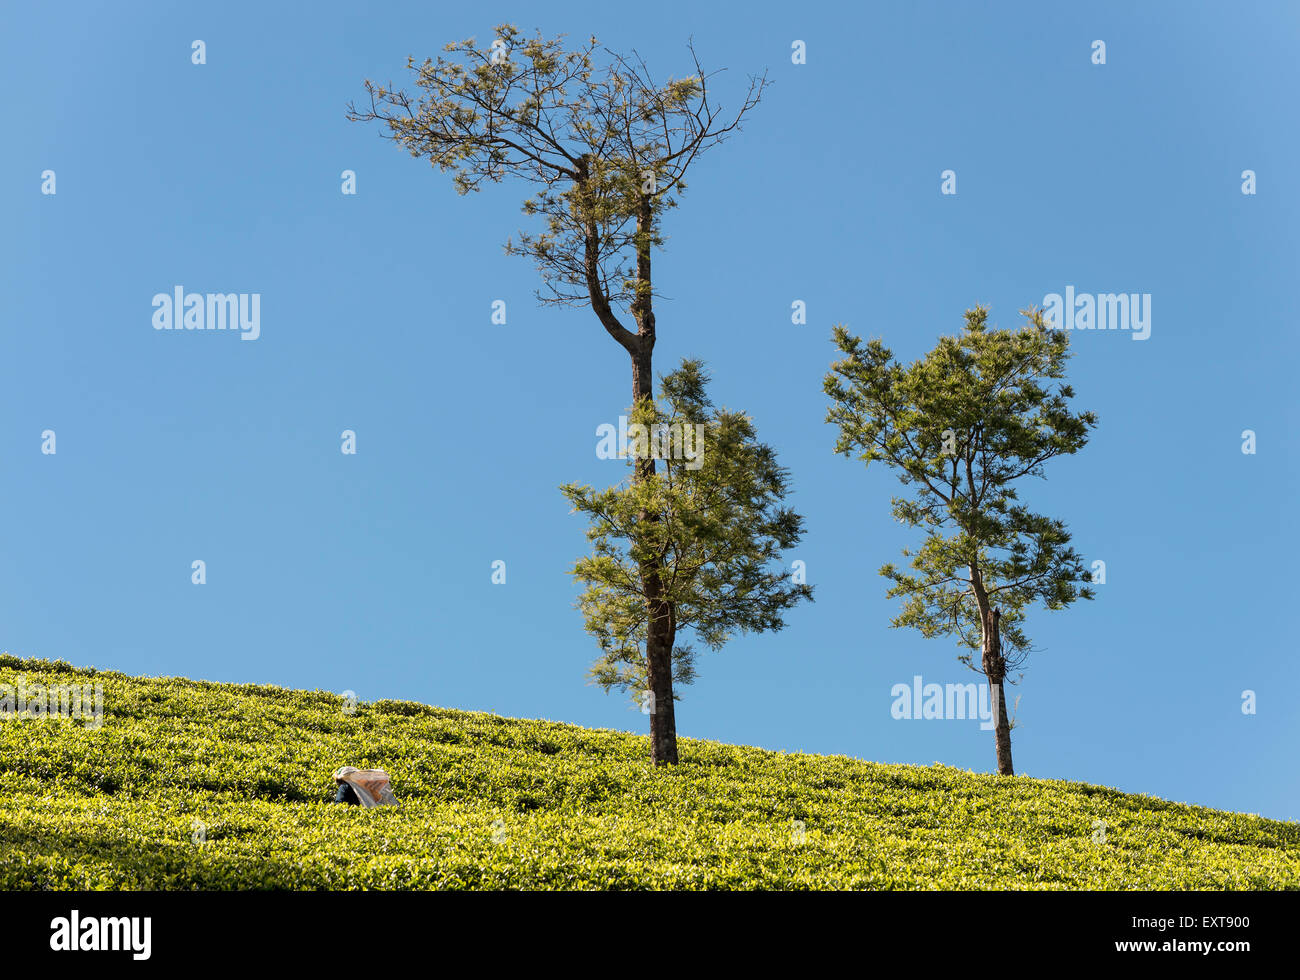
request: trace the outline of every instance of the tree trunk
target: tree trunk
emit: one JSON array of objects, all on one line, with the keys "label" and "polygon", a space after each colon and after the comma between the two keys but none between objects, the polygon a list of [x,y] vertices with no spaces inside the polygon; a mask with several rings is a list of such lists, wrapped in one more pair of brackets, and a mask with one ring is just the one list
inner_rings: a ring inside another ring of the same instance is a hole
[{"label": "tree trunk", "polygon": [[995,723],[995,734],[998,771],[999,775],[1014,775],[1012,756],[1010,732],[1010,725],[1006,708],[1003,681],[999,679],[995,687],[989,682],[997,700],[997,715]]},{"label": "tree trunk", "polygon": [[[664,598],[660,565],[648,560],[641,565],[642,584],[646,599],[647,629],[646,652],[647,680],[651,696],[650,735],[652,764],[656,766],[676,764],[678,760],[673,689],[672,653],[675,641],[674,617],[671,604]],[[632,354],[634,404],[653,397],[653,350],[656,337],[651,288],[650,244],[653,216],[649,201],[644,199],[638,214],[637,269],[637,294],[630,307],[638,328],[636,349]],[[639,481],[652,478],[657,470],[653,457],[637,460],[634,477]],[[656,520],[656,515],[641,515],[644,520]]]},{"label": "tree trunk", "polygon": [[677,764],[678,760],[672,675],[672,650],[675,639],[667,603],[660,602],[658,614],[653,614],[649,624],[647,646],[647,662],[651,694],[650,709],[651,761],[656,766]]},{"label": "tree trunk", "polygon": [[1000,628],[1000,609],[993,608],[990,598],[985,588],[978,564],[973,561],[969,564],[970,580],[982,623],[981,666],[990,688],[990,696],[993,702],[995,742],[998,771],[999,775],[1014,775],[1010,733],[1010,725],[1005,703],[1004,682],[1006,663],[1001,651]]},{"label": "tree trunk", "polygon": [[[673,687],[672,653],[675,641],[672,607],[663,595],[660,565],[649,560],[641,565],[641,575],[646,598],[647,627],[646,652],[647,680],[651,695],[650,708],[651,762],[657,766],[678,763]],[[648,469],[650,474],[654,474],[654,462],[651,458]],[[645,519],[656,519],[653,515]]]},{"label": "tree trunk", "polygon": [[[656,338],[651,269],[651,249],[653,241],[654,201],[644,195],[637,208],[636,265],[636,292],[629,308],[638,328],[635,334],[624,328],[613,311],[600,274],[599,255],[600,230],[594,218],[587,221],[585,248],[585,270],[591,306],[609,335],[625,349],[631,358],[634,406],[653,396],[653,351]],[[646,560],[640,567],[647,620],[646,655],[647,682],[651,696],[651,760],[656,766],[678,762],[673,694],[672,653],[675,640],[675,622],[672,604],[664,597],[660,564]],[[577,163],[577,188],[587,207],[592,206],[589,197],[590,159],[584,155]],[[635,461],[634,478],[638,482],[653,478],[657,465],[652,457]],[[656,520],[655,515],[641,514],[641,520]]]},{"label": "tree trunk", "polygon": [[[660,565],[654,561],[644,561],[640,567],[647,619],[646,648],[647,681],[651,695],[650,718],[651,761],[656,766],[676,764],[678,760],[673,689],[672,654],[675,641],[672,607],[664,597]],[[656,468],[655,459],[637,460],[635,477],[639,480],[653,477]],[[647,356],[644,376],[638,371],[633,378],[649,377],[649,360]],[[644,514],[642,520],[656,520],[658,515]]]},{"label": "tree trunk", "polygon": [[986,632],[983,666],[990,686],[991,695],[995,700],[995,737],[998,771],[999,775],[1014,775],[1009,722],[1004,693],[1005,662],[1001,652],[1000,631],[1000,610],[994,609],[989,617],[990,627]]}]

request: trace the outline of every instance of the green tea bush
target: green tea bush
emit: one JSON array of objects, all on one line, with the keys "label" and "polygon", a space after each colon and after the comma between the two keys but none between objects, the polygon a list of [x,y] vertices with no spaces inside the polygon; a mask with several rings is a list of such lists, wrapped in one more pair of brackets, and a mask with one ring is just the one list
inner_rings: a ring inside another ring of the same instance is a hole
[{"label": "green tea bush", "polygon": [[[77,719],[11,717],[0,722],[0,889],[660,889],[994,889],[1300,889],[1300,826],[1068,782],[980,775],[941,766],[913,767],[683,740],[679,767],[653,769],[643,736],[389,701],[358,705],[351,714],[334,694],[126,675],[0,655],[0,684],[104,684],[104,724],[90,729]],[[401,807],[369,809],[332,805],[332,771],[343,764],[387,769]]]}]

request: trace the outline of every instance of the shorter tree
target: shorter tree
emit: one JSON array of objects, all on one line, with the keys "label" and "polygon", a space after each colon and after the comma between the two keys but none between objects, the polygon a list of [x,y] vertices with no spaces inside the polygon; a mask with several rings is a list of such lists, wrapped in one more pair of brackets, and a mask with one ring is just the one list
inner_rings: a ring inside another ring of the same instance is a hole
[{"label": "shorter tree", "polygon": [[1070,338],[1064,330],[1048,330],[1039,311],[1023,311],[1029,323],[1019,331],[987,329],[987,309],[979,307],[966,312],[965,328],[959,337],[945,337],[924,358],[904,367],[879,340],[864,343],[837,325],[833,340],[845,358],[835,362],[823,385],[832,402],[827,419],[841,428],[835,451],[895,468],[902,483],[915,489],[913,497],[892,499],[894,517],[907,526],[925,528],[925,541],[918,551],[905,550],[913,575],[886,564],[879,572],[894,583],[887,596],[904,600],[892,627],[914,626],[927,638],[953,634],[962,646],[981,653],[978,667],[969,653],[958,659],[987,678],[993,700],[996,753],[999,774],[1014,774],[1003,684],[1009,671],[1022,665],[1032,646],[1022,627],[1026,607],[1039,600],[1051,611],[1093,595],[1086,572],[1064,523],[1032,512],[1018,501],[1016,483],[1026,477],[1042,477],[1046,460],[1082,449],[1097,418],[1091,411],[1073,415],[1068,404],[1074,393],[1069,384],[1043,385],[1064,378]]},{"label": "shorter tree", "polygon": [[[572,575],[586,586],[577,603],[601,651],[589,674],[603,688],[629,690],[651,717],[652,759],[661,764],[677,762],[674,684],[689,684],[696,674],[694,646],[679,641],[689,636],[713,651],[721,648],[734,633],[783,629],[783,613],[802,599],[812,599],[812,588],[787,573],[779,564],[781,552],[794,546],[803,534],[802,517],[782,504],[789,490],[787,471],[779,466],[773,449],[757,441],[752,421],[744,414],[714,407],[706,392],[709,379],[699,361],[685,359],[678,369],[662,377],[660,400],[643,399],[631,409],[627,450],[629,479],[603,491],[570,483],[560,488],[577,512],[588,515],[592,553],[576,562]],[[644,587],[641,569],[650,564],[660,568],[660,589],[651,595]],[[663,464],[637,479],[636,463],[648,457]],[[657,617],[664,629],[649,629]]]}]

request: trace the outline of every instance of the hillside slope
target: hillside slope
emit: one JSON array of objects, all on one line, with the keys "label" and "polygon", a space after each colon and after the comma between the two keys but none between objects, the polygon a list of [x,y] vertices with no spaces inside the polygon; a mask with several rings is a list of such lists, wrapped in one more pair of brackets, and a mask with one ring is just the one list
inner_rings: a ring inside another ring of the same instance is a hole
[{"label": "hillside slope", "polygon": [[[682,740],[680,766],[656,771],[647,764],[645,737],[390,701],[361,704],[351,713],[335,694],[118,674],[0,655],[0,685],[103,685],[104,723],[96,729],[70,718],[9,717],[0,722],[0,888],[1177,888],[1300,888],[1300,825],[1172,803],[1077,783],[979,775],[949,768],[895,765]],[[388,769],[402,807],[368,810],[331,804],[333,770],[342,764]]]}]

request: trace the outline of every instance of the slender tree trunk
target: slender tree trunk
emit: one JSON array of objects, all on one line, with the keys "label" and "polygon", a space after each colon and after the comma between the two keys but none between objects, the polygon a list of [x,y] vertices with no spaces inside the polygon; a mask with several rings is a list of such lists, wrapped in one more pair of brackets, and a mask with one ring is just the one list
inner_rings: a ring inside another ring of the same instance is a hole
[{"label": "slender tree trunk", "polygon": [[[647,619],[646,650],[647,681],[650,691],[650,723],[651,761],[656,766],[676,764],[678,760],[673,689],[672,656],[675,634],[671,604],[664,598],[660,565],[654,561],[644,561],[640,567]],[[655,472],[655,460],[650,458],[636,462],[637,479],[652,478]],[[642,515],[644,520],[655,520],[657,515]],[[645,372],[648,378],[649,360],[647,356]]]},{"label": "slender tree trunk", "polygon": [[1009,720],[1005,704],[1004,683],[1006,664],[1001,650],[1000,629],[1000,610],[993,607],[984,585],[978,564],[972,561],[969,567],[971,584],[979,611],[982,625],[981,665],[990,688],[990,696],[993,701],[995,742],[998,771],[999,775],[1014,775]]},{"label": "slender tree trunk", "polygon": [[[670,603],[664,598],[660,565],[653,560],[641,564],[642,584],[646,599],[647,629],[646,651],[647,679],[651,696],[650,734],[652,763],[657,766],[676,764],[678,760],[673,689],[672,653],[675,640],[674,618]],[[649,201],[644,200],[638,214],[637,269],[637,295],[630,306],[638,328],[636,349],[632,356],[634,404],[653,397],[653,350],[656,338],[651,289],[650,237],[652,230],[653,213]],[[653,458],[637,460],[636,480],[652,479],[657,467]],[[654,520],[656,515],[643,515],[643,519]]]},{"label": "slender tree trunk", "polygon": [[1014,775],[1010,733],[1010,725],[1006,707],[1003,685],[1003,681],[999,680],[993,689],[998,703],[995,725],[996,752],[997,756],[998,770],[1000,775]]},{"label": "slender tree trunk", "polygon": [[[625,349],[631,358],[634,406],[654,397],[653,354],[656,337],[651,268],[651,249],[653,241],[654,202],[644,195],[637,209],[636,264],[636,293],[629,307],[638,329],[635,334],[625,328],[614,313],[600,276],[599,255],[599,228],[593,219],[588,221],[585,246],[586,279],[592,308],[609,335]],[[644,561],[640,567],[647,620],[646,656],[647,678],[651,700],[651,761],[656,765],[674,764],[678,761],[673,693],[672,652],[675,640],[675,620],[671,603],[664,596],[661,566],[655,561]],[[654,458],[636,459],[633,478],[639,482],[653,478],[657,467]],[[586,198],[590,173],[590,160],[585,155],[577,162],[577,190]],[[643,520],[656,520],[655,515],[641,514]]]},{"label": "slender tree trunk", "polygon": [[[647,561],[641,564],[642,583],[646,598],[647,630],[646,648],[647,680],[651,692],[650,709],[651,761],[656,766],[678,763],[673,686],[672,655],[675,637],[671,604],[664,598],[660,566],[657,562]],[[655,470],[654,460],[650,459],[642,473],[652,475]],[[656,519],[652,515],[644,519]]]},{"label": "slender tree trunk", "polygon": [[[672,669],[672,650],[674,639],[669,611],[666,603],[660,603],[658,614],[651,620],[647,643],[647,655],[649,679],[651,690],[651,758],[654,765],[670,765],[678,763]],[[667,630],[658,624],[661,619],[668,622]]]},{"label": "slender tree trunk", "polygon": [[990,685],[991,694],[996,701],[995,710],[995,737],[998,771],[999,775],[1014,775],[1009,721],[1004,690],[1005,662],[1001,652],[1000,631],[1000,610],[994,609],[988,618],[989,628],[986,632],[983,666]]}]

